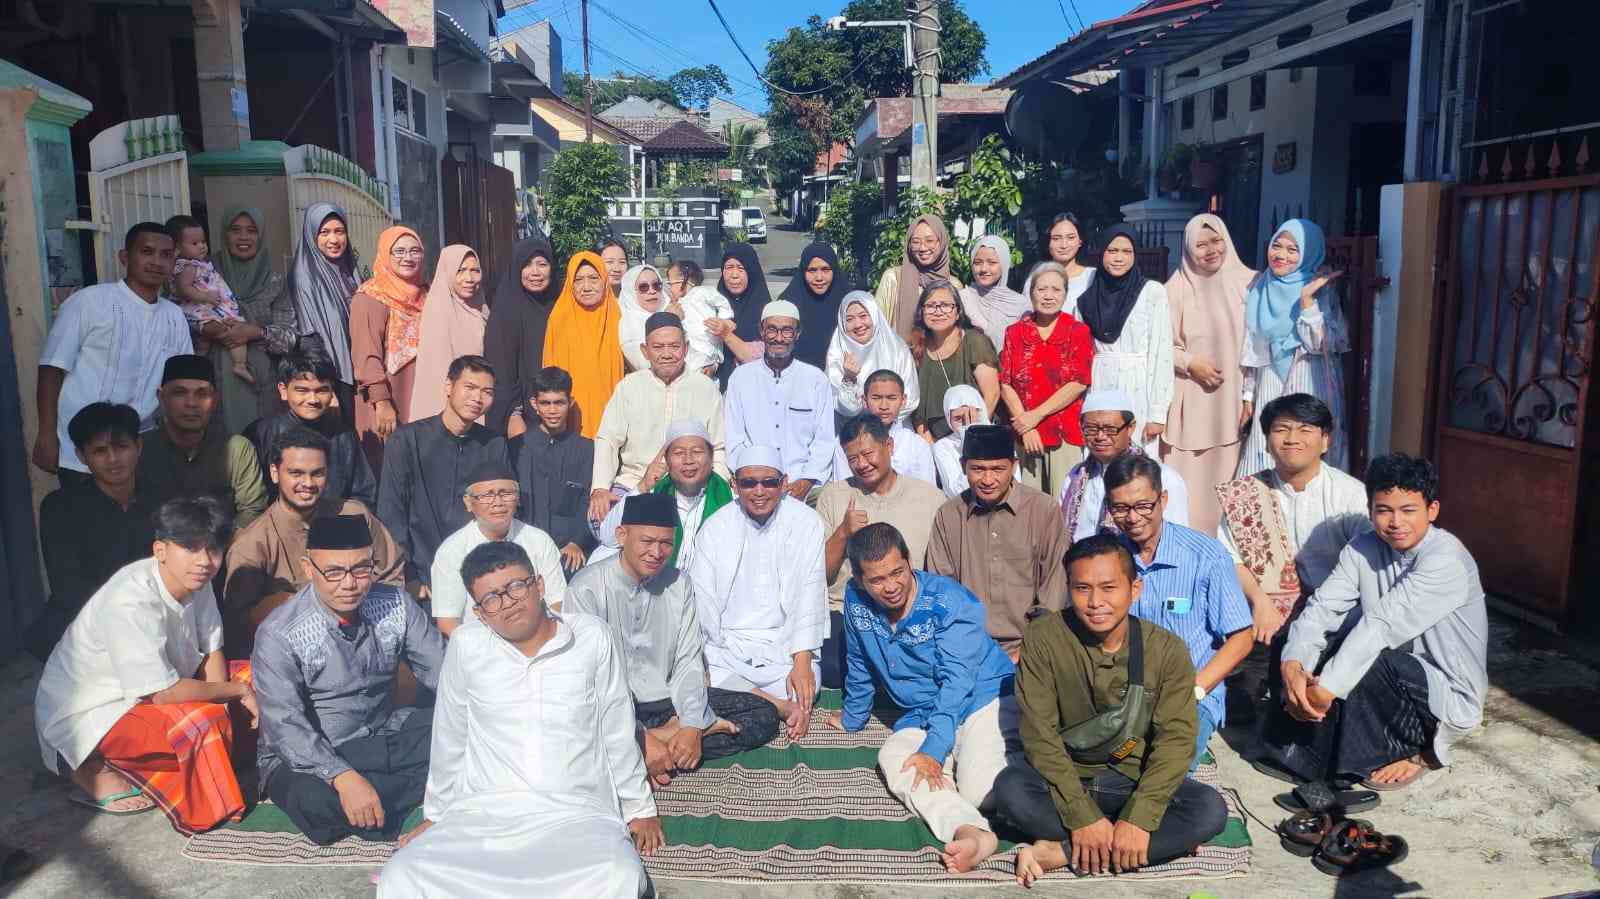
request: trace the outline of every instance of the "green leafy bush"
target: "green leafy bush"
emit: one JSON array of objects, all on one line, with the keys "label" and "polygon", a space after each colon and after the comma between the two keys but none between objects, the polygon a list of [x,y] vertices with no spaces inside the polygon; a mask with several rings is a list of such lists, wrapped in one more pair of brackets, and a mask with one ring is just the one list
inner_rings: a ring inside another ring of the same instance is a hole
[{"label": "green leafy bush", "polygon": [[629,172],[613,146],[599,143],[583,143],[570,146],[560,151],[545,169],[543,194],[550,234],[557,258],[557,270],[563,272],[567,260],[575,253],[591,248],[607,234],[607,199],[629,193]]}]

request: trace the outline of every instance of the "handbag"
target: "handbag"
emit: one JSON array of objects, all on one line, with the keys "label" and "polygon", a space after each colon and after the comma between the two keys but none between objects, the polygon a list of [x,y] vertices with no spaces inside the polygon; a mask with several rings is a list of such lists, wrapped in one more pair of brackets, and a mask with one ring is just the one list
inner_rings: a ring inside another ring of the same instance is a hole
[{"label": "handbag", "polygon": [[1138,619],[1129,616],[1129,682],[1121,705],[1101,712],[1083,721],[1062,727],[1059,733],[1069,754],[1076,764],[1095,766],[1119,762],[1132,753],[1148,730],[1152,719],[1153,709],[1147,698],[1144,680],[1142,635]]}]

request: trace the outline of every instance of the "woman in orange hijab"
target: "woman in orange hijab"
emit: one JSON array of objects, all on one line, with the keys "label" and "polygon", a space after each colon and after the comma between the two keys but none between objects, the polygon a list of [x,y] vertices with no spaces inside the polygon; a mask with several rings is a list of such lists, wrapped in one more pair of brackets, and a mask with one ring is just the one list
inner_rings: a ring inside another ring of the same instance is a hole
[{"label": "woman in orange hijab", "polygon": [[605,265],[601,257],[593,252],[579,252],[568,260],[564,287],[551,312],[543,344],[543,365],[560,367],[571,375],[579,431],[584,437],[593,438],[597,432],[602,414],[617,384],[625,374],[618,334],[621,317],[620,307],[608,284]]},{"label": "woman in orange hijab", "polygon": [[357,383],[355,422],[359,440],[375,472],[381,468],[383,444],[399,425],[410,421],[410,400],[415,374],[423,303],[427,283],[424,277],[424,248],[418,232],[402,225],[382,231],[373,263],[373,276],[360,286],[350,302],[351,361]]}]

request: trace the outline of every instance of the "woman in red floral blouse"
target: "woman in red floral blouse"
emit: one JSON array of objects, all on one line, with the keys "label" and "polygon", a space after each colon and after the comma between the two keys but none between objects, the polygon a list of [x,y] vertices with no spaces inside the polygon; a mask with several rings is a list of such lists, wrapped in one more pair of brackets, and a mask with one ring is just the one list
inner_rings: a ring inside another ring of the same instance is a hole
[{"label": "woman in red floral blouse", "polygon": [[1024,482],[1055,497],[1071,469],[1083,456],[1083,442],[1079,414],[1082,398],[1091,383],[1094,342],[1088,327],[1063,310],[1067,291],[1067,274],[1058,263],[1046,262],[1036,267],[1030,278],[1032,311],[1007,329],[1000,359],[1001,394],[1022,445],[1021,461]]}]

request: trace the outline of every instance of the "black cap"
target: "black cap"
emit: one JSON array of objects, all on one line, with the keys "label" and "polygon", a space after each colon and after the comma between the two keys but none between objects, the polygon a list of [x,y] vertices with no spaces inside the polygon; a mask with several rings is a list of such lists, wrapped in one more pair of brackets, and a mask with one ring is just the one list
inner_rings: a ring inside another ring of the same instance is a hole
[{"label": "black cap", "polygon": [[501,480],[518,481],[515,473],[505,461],[496,459],[488,459],[480,462],[470,469],[465,482],[467,486],[488,481]]},{"label": "black cap", "polygon": [[1016,456],[1015,442],[1010,430],[1004,426],[977,424],[968,427],[963,438],[961,459],[986,460],[1001,459],[1014,460]]},{"label": "black cap", "polygon": [[669,494],[644,493],[628,497],[625,501],[621,526],[636,525],[676,528],[680,525],[675,499]]},{"label": "black cap", "polygon": [[652,313],[646,320],[644,332],[646,336],[663,327],[672,327],[684,330],[683,321],[675,314],[665,311]]},{"label": "black cap", "polygon": [[174,380],[201,380],[215,384],[216,378],[215,367],[209,359],[203,356],[192,354],[180,354],[168,358],[163,366],[162,385]]},{"label": "black cap", "polygon": [[372,532],[365,517],[361,515],[322,516],[313,520],[308,533],[307,550],[336,550],[363,549],[373,546]]}]

